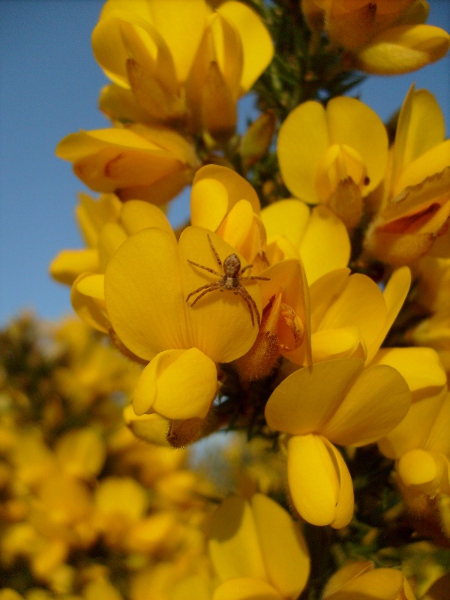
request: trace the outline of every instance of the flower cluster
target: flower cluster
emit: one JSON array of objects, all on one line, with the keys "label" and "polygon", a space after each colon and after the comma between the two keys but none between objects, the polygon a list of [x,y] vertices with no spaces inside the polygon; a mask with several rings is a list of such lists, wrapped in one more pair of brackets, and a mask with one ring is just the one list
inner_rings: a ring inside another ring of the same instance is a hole
[{"label": "flower cluster", "polygon": [[137,440],[123,423],[121,406],[131,392],[137,376],[136,367],[102,344],[82,322],[69,321],[44,333],[28,318],[21,318],[1,334],[2,368],[0,423],[0,455],[2,502],[1,516],[2,522],[0,560],[3,585],[21,591],[36,587],[30,597],[60,597],[80,592],[80,598],[120,598],[119,589],[132,589],[132,598],[140,598],[138,590],[146,585],[157,590],[161,576],[168,588],[183,576],[208,571],[204,540],[199,527],[210,511],[206,498],[214,493],[214,487],[202,477],[187,470],[187,452],[149,445]]},{"label": "flower cluster", "polygon": [[[96,59],[112,82],[100,94],[100,108],[111,121],[109,129],[71,134],[59,143],[56,155],[72,162],[75,174],[100,197],[82,193],[76,215],[87,249],[62,251],[51,264],[52,277],[71,286],[72,306],[81,319],[108,338],[118,351],[140,366],[124,417],[130,431],[143,441],[179,449],[206,438],[216,440],[235,430],[262,444],[256,454],[277,454],[277,467],[252,478],[248,466],[235,478],[233,497],[219,486],[211,496],[224,502],[204,524],[210,549],[191,553],[205,569],[176,568],[180,586],[172,597],[229,600],[296,598],[310,586],[312,598],[349,599],[365,594],[385,600],[419,597],[442,573],[420,582],[399,551],[390,561],[384,554],[388,546],[402,547],[411,540],[395,539],[403,522],[438,546],[450,539],[450,398],[449,393],[450,151],[441,110],[431,92],[410,88],[391,131],[371,108],[348,94],[362,73],[397,74],[418,69],[445,56],[450,44],[449,34],[425,23],[428,7],[424,0],[367,1],[312,0],[266,3],[143,0],[139,3],[107,0],[91,38]],[[70,477],[78,476],[70,501],[84,493],[75,510],[54,506],[70,523],[70,539],[58,539],[65,557],[71,544],[84,548],[101,540],[137,553],[168,544],[154,533],[166,529],[150,520],[141,488],[109,478],[92,493],[74,491],[105,466],[95,450],[87,467],[74,460],[98,430],[68,432],[51,448],[39,446],[42,465],[60,469],[49,486],[35,481],[36,505],[53,501]],[[166,215],[167,203],[190,183],[190,223],[175,231]],[[236,132],[238,98],[255,89],[261,113],[243,134]],[[325,529],[329,564],[314,550]],[[177,521],[169,546],[190,527]],[[108,512],[112,503],[121,514],[119,525]],[[38,512],[35,520],[42,525],[48,519]],[[388,568],[404,563],[405,573]]]}]

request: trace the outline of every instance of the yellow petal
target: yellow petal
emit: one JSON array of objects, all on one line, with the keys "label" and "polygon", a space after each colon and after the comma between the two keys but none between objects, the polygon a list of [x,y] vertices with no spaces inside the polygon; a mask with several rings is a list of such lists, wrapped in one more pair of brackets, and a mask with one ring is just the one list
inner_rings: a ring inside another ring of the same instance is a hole
[{"label": "yellow petal", "polygon": [[404,577],[400,570],[384,568],[382,569],[377,569],[364,573],[359,577],[353,579],[343,586],[339,591],[332,595],[328,596],[328,600],[344,600],[347,598],[352,598],[352,600],[395,600],[402,597],[398,595],[402,592],[404,581]]},{"label": "yellow petal", "polygon": [[243,47],[243,69],[241,77],[241,86],[243,91],[248,91],[256,80],[269,64],[273,56],[273,45],[269,33],[261,20],[257,14],[241,2],[228,1],[222,4],[218,7],[217,11],[223,16],[235,27],[239,34]]},{"label": "yellow petal", "polygon": [[363,574],[363,573],[374,569],[374,563],[368,560],[366,561],[359,561],[346,564],[333,574],[327,582],[322,594],[323,600],[324,600],[340,590],[345,584]]},{"label": "yellow petal", "polygon": [[110,260],[105,274],[105,291],[107,310],[114,330],[122,342],[135,354],[143,359],[150,360],[161,351],[172,348],[190,348],[191,344],[184,325],[184,299],[180,280],[178,250],[172,234],[156,228],[150,228],[141,231],[127,239]]},{"label": "yellow petal", "polygon": [[333,459],[336,466],[336,471],[338,476],[339,486],[339,491],[336,503],[336,511],[334,519],[330,525],[334,528],[339,529],[348,525],[353,516],[354,508],[354,501],[353,482],[347,466],[339,450],[325,438],[322,438],[324,443]]},{"label": "yellow petal", "polygon": [[310,212],[306,204],[297,200],[290,199],[275,202],[264,208],[261,213],[261,217],[266,230],[268,243],[272,243],[273,241],[281,236],[285,237],[295,246],[300,247],[302,240],[310,219]]},{"label": "yellow petal", "polygon": [[313,101],[306,101],[291,112],[281,126],[279,133],[277,151],[283,180],[290,191],[297,197],[310,204],[316,204],[319,200],[316,187],[316,173],[321,159],[330,144],[327,120],[325,110],[320,103]]},{"label": "yellow petal", "polygon": [[183,0],[172,0],[168,2],[164,0],[151,0],[148,5],[152,23],[169,47],[174,60],[179,80],[183,81],[187,78],[189,70],[196,54],[206,24],[210,9],[204,0],[191,0],[187,3]]},{"label": "yellow petal", "polygon": [[173,231],[166,216],[161,208],[147,202],[138,200],[130,200],[122,205],[122,209],[120,215],[120,221],[127,233],[131,235],[143,229],[150,227],[155,227],[164,230],[173,235]]},{"label": "yellow petal", "polygon": [[209,67],[201,89],[201,104],[202,126],[217,140],[228,139],[233,135],[236,126],[237,116],[236,101],[216,62],[211,62]]},{"label": "yellow petal", "polygon": [[209,550],[215,570],[222,580],[239,577],[249,577],[267,581],[267,575],[261,550],[255,521],[253,516],[253,512],[248,502],[237,496],[231,496],[224,501],[215,512],[212,518],[210,532]]},{"label": "yellow petal", "polygon": [[397,459],[410,450],[417,448],[422,448],[444,452],[448,452],[450,444],[449,437],[446,433],[450,420],[450,400],[447,396],[446,388],[433,396],[419,397],[412,403],[407,415],[396,428],[391,431],[387,436],[378,442],[379,447],[382,453],[389,458]]},{"label": "yellow petal", "polygon": [[[350,476],[342,458],[337,463],[337,455],[330,449],[331,445],[321,436],[311,434],[303,436],[294,436],[288,439],[288,474],[289,488],[294,506],[305,520],[317,526],[331,525],[338,528],[348,525],[353,513],[353,493]],[[344,492],[341,505],[339,503],[341,494],[340,485],[344,483]]]},{"label": "yellow petal", "polygon": [[124,409],[123,415],[125,423],[137,438],[145,441],[145,442],[162,446],[168,446],[167,436],[169,429],[169,421],[160,416],[155,413],[151,414],[146,414],[139,416],[135,413],[131,404]]},{"label": "yellow petal", "polygon": [[217,370],[215,364],[204,354],[195,347],[188,350],[167,350],[158,354],[145,368],[140,377],[133,395],[133,408],[138,416],[150,411],[155,412],[167,419],[175,419],[204,418],[208,412],[217,390]]},{"label": "yellow petal", "polygon": [[237,202],[244,199],[249,201],[255,213],[259,215],[260,205],[258,197],[254,189],[246,180],[231,169],[215,165],[207,165],[198,170],[194,179],[191,195],[191,219],[192,225],[206,228],[215,232],[224,218]]},{"label": "yellow petal", "polygon": [[406,382],[400,374],[394,368],[383,365],[368,368],[360,374],[331,418],[321,429],[321,433],[331,441],[339,445],[366,445],[379,439],[391,431],[405,416],[409,410],[411,396]]},{"label": "yellow petal", "polygon": [[[398,212],[397,202],[401,209],[405,204],[408,208],[402,214],[408,214],[408,209],[410,212],[414,205],[410,206],[410,201],[406,202],[404,196],[407,196],[409,192],[414,190],[414,186],[419,186],[427,181],[428,184],[438,184],[441,178],[444,178],[450,164],[450,140],[446,140],[423,153],[408,165],[395,183],[393,190],[394,199],[387,206],[388,213],[386,218],[390,217],[389,212],[396,208]],[[434,195],[438,196],[439,192]]]},{"label": "yellow petal", "polygon": [[[386,306],[382,293],[378,287],[369,277],[359,274],[353,274],[348,279],[346,286],[327,309],[316,330],[322,331],[341,328],[356,327],[367,348],[371,348],[378,340],[380,331],[384,326],[387,316]],[[311,304],[313,313],[317,295],[311,294]]]},{"label": "yellow petal", "polygon": [[407,166],[420,156],[444,140],[445,132],[445,125],[442,112],[434,96],[425,89],[415,91],[413,84],[408,92],[401,109],[395,137],[394,152],[394,172],[393,176],[394,182],[399,174],[403,172]]},{"label": "yellow petal", "polygon": [[383,31],[372,39],[368,45],[357,53],[357,67],[369,73],[384,75],[391,75],[407,73],[421,68],[440,59],[447,53],[450,43],[450,37],[444,30],[434,26],[421,24],[412,26],[408,25],[393,27]]},{"label": "yellow petal", "polygon": [[[127,57],[124,45],[115,21],[120,19],[140,26],[144,31],[153,27],[165,41],[174,60],[178,78],[182,81],[186,78],[199,45],[210,9],[203,0],[191,0],[188,5],[182,0],[175,0],[169,3],[158,0],[136,3],[131,12],[129,3],[109,2],[103,9],[100,22],[94,30],[92,38],[94,54],[97,60],[105,70],[107,75],[118,83],[124,85],[126,78],[124,65]],[[148,45],[151,53],[156,55],[151,38],[148,34],[144,39]]]},{"label": "yellow petal", "polygon": [[373,340],[372,345],[368,349],[367,363],[369,363],[381,345],[401,309],[409,291],[411,283],[411,270],[407,267],[402,267],[394,271],[389,280],[384,291],[383,296],[387,311],[386,315],[386,319],[382,327],[379,329],[377,337]]},{"label": "yellow petal", "polygon": [[[178,86],[172,57],[164,39],[152,25],[144,22],[134,23],[125,19],[117,19],[117,24],[127,55],[126,65],[128,78],[136,99],[144,108],[149,109],[150,114],[158,118],[158,112],[154,114],[152,108],[158,105],[158,100],[165,99],[169,107],[158,106],[164,112],[160,116],[171,113],[171,108],[175,108],[178,103],[178,108],[182,109],[181,103],[178,98]],[[157,98],[154,104],[151,98],[145,98],[146,92],[152,92],[156,92]],[[114,22],[113,18],[108,22]]]},{"label": "yellow petal", "polygon": [[71,302],[75,312],[82,320],[95,329],[107,333],[111,325],[104,306],[104,275],[95,275],[88,273],[83,273],[77,278],[73,284],[71,292]]},{"label": "yellow petal", "polygon": [[[329,329],[322,331],[314,332],[311,337],[312,351],[312,357],[313,363],[352,356],[360,348],[361,342],[360,334],[358,328],[345,327],[347,328]],[[365,353],[360,357],[365,359]]]},{"label": "yellow petal", "polygon": [[75,280],[81,273],[89,271],[94,272],[98,271],[99,267],[98,251],[90,248],[89,249],[71,250],[63,250],[54,258],[49,267],[50,273],[55,280],[65,284],[72,285]]},{"label": "yellow petal", "polygon": [[321,432],[344,398],[348,388],[363,369],[363,361],[355,358],[345,358],[315,364],[310,367],[305,367],[296,371],[284,379],[276,388],[270,397],[266,406],[265,414],[268,425],[274,430],[281,431],[295,435],[306,434],[312,432]]},{"label": "yellow petal", "polygon": [[104,194],[97,200],[84,193],[79,193],[79,204],[76,208],[76,218],[87,246],[94,247],[97,245],[99,232],[102,226],[108,222],[114,222],[118,220],[123,204],[115,194]]},{"label": "yellow petal", "polygon": [[253,240],[254,214],[251,204],[247,200],[243,199],[233,206],[219,227],[217,233],[229,244],[235,248],[245,257],[251,260],[256,253],[261,249],[261,243],[252,244]]},{"label": "yellow petal", "polygon": [[325,273],[347,266],[350,256],[350,240],[345,225],[331,210],[324,206],[318,206],[312,211],[310,220],[300,245],[300,253],[306,273],[308,281],[310,285]]},{"label": "yellow petal", "polygon": [[103,466],[106,455],[106,450],[104,442],[98,431],[90,427],[70,430],[57,440],[55,447],[55,453],[58,460],[66,472],[76,477],[84,479],[90,479],[98,475]]},{"label": "yellow petal", "polygon": [[334,98],[327,104],[327,115],[330,139],[330,143],[346,145],[361,156],[367,170],[367,175],[370,181],[364,188],[364,195],[376,188],[384,174],[387,161],[388,140],[386,130],[381,120],[375,112],[359,100],[342,96]]},{"label": "yellow petal", "polygon": [[311,308],[311,326],[313,331],[318,330],[322,321],[324,318],[329,307],[333,302],[345,289],[348,283],[348,279],[350,275],[350,269],[346,268],[339,268],[331,271],[318,279],[310,286]]},{"label": "yellow petal", "polygon": [[268,583],[262,580],[241,577],[237,577],[226,581],[219,586],[215,591],[212,600],[282,600],[282,596]]},{"label": "yellow petal", "polygon": [[443,475],[444,463],[440,457],[434,453],[429,452],[421,449],[414,449],[402,456],[398,464],[398,472],[405,485],[412,486],[419,486],[422,488],[430,484],[434,489],[439,484]]},{"label": "yellow petal", "polygon": [[142,123],[148,121],[149,115],[141,106],[137,104],[133,93],[130,89],[122,87],[113,83],[102,88],[99,95],[98,104],[99,109],[108,117],[113,121]]},{"label": "yellow petal", "polygon": [[99,263],[100,271],[105,272],[107,264],[108,264],[111,257],[114,253],[127,238],[127,236],[122,226],[118,223],[105,223],[99,233],[98,245]]},{"label": "yellow petal", "polygon": [[309,552],[302,534],[298,526],[287,512],[278,504],[263,494],[255,494],[251,500],[252,507],[262,552],[268,574],[269,580],[280,593],[281,597],[297,597],[305,587],[309,576],[310,566]]},{"label": "yellow petal", "polygon": [[92,188],[98,191],[110,192],[122,188],[131,188],[136,195],[127,195],[128,200],[139,198],[138,192],[140,187],[149,186],[186,171],[198,166],[198,160],[190,143],[177,133],[166,128],[134,125],[129,127],[87,131],[69,135],[58,144],[56,151],[58,157],[74,162],[74,171],[80,179]]},{"label": "yellow petal", "polygon": [[410,347],[406,348],[384,348],[379,351],[373,364],[384,364],[394,367],[405,379],[412,393],[419,391],[421,395],[426,395],[430,396],[440,392],[445,385],[447,381],[446,373],[440,362],[439,357],[435,351],[430,348]]}]

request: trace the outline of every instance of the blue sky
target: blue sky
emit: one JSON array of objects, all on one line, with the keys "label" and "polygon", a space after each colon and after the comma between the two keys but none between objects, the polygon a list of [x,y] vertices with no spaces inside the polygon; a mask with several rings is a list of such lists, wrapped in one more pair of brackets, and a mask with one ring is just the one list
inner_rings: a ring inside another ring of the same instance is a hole
[{"label": "blue sky", "polygon": [[[109,126],[97,107],[98,92],[107,81],[91,53],[90,36],[103,2],[99,0],[0,0],[0,165],[0,326],[23,309],[31,309],[42,318],[54,319],[71,313],[69,289],[53,282],[48,275],[48,264],[60,249],[80,247],[81,243],[74,218],[77,193],[85,188],[72,173],[70,164],[55,157],[54,150],[59,139],[72,132]],[[450,126],[450,57],[413,74],[392,78],[370,78],[357,91],[363,100],[385,120],[399,107],[411,83],[415,82],[417,87],[425,87],[434,93],[444,111],[448,135]],[[431,1],[430,22],[450,30],[450,1]],[[173,218],[179,218],[180,209],[176,207]]]}]

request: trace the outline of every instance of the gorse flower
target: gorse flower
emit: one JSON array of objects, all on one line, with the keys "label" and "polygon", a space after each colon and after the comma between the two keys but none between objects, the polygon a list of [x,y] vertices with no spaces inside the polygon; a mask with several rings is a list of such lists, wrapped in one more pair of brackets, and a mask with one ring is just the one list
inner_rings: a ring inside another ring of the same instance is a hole
[{"label": "gorse flower", "polygon": [[351,600],[366,597],[375,600],[417,600],[406,578],[400,570],[384,568],[376,569],[371,561],[350,562],[336,572],[327,583],[322,596],[322,600]]},{"label": "gorse flower", "polygon": [[[235,251],[219,237],[200,228],[189,228],[184,231],[178,245],[173,234],[156,228],[148,228],[131,237],[122,245],[109,262],[105,277],[105,299],[107,312],[114,331],[126,348],[149,364],[144,370],[134,396],[133,405],[137,414],[142,414],[151,409],[169,419],[205,418],[217,390],[217,376],[215,363],[232,361],[245,353],[251,347],[258,330],[252,323],[246,303],[234,294],[221,294],[219,299],[211,294],[205,298],[201,306],[191,307],[186,301],[188,294],[205,284],[211,277],[191,264],[189,260],[214,268],[218,268],[206,235],[211,239],[218,254],[224,258]],[[261,302],[258,286],[250,281],[247,290],[260,312]],[[184,389],[183,397],[178,394],[180,386]]]},{"label": "gorse flower", "polygon": [[367,250],[381,260],[395,265],[412,263],[428,253],[438,257],[450,258],[448,225],[450,214],[450,140],[444,140],[445,126],[442,113],[434,97],[426,90],[415,91],[413,86],[404,101],[399,117],[395,140],[391,152],[391,162],[389,170],[382,187],[382,195],[377,215],[367,232],[366,241]]},{"label": "gorse flower", "polygon": [[228,136],[233,133],[236,122],[236,102],[252,85],[269,63],[273,54],[273,47],[268,33],[258,16],[242,3],[231,1],[222,3],[215,11],[203,0],[192,0],[188,3],[176,1],[145,0],[132,6],[119,0],[107,0],[92,36],[94,55],[114,84],[102,92],[101,107],[116,120],[129,117],[128,105],[135,104],[138,110],[145,115],[145,121],[179,126],[190,134],[207,131],[214,136]]},{"label": "gorse flower", "polygon": [[345,446],[360,446],[374,442],[395,427],[407,413],[410,401],[410,392],[404,379],[394,368],[386,366],[369,367],[365,371],[363,361],[354,357],[318,363],[309,368],[300,369],[285,378],[272,394],[266,406],[265,413],[268,424],[273,429],[287,434],[288,473],[289,491],[295,508],[304,519],[316,525],[331,525],[336,528],[345,527],[353,516],[353,496],[352,481],[344,460],[333,444]]},{"label": "gorse flower", "polygon": [[428,3],[421,0],[378,0],[374,2],[363,0],[302,0],[301,4],[307,21],[312,30],[324,29],[330,41],[346,50],[345,60],[353,67],[369,73],[384,75],[401,74],[416,70],[445,56],[450,44],[450,37],[443,29],[423,24],[428,16]]},{"label": "gorse flower", "polygon": [[295,196],[310,204],[327,204],[350,228],[358,225],[362,215],[362,199],[378,185],[383,177],[386,165],[388,140],[384,125],[375,113],[360,101],[350,98],[340,97],[331,99],[325,110],[317,101],[305,102],[292,111],[280,128],[277,151],[282,175],[286,185]]},{"label": "gorse flower", "polygon": [[192,145],[186,139],[170,129],[160,127],[137,124],[128,126],[70,134],[60,142],[56,150],[57,156],[72,162],[75,174],[94,191],[108,193],[115,192],[122,200],[137,199],[146,200],[155,204],[164,204],[175,196],[191,181],[196,168],[201,165]]},{"label": "gorse flower", "polygon": [[248,502],[237,496],[227,498],[216,511],[212,519],[209,544],[210,552],[214,566],[222,583],[215,589],[213,600],[249,600],[256,597],[263,597],[269,600],[295,599],[306,586],[310,569],[310,561],[308,549],[300,529],[287,512],[271,499],[261,494],[255,494]]}]

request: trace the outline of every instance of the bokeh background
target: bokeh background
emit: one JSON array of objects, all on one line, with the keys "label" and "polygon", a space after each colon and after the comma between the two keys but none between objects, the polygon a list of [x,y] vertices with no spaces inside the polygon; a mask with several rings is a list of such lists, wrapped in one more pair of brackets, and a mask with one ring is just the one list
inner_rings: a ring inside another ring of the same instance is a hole
[{"label": "bokeh background", "polygon": [[[77,195],[85,187],[72,173],[70,164],[55,157],[54,148],[61,138],[80,129],[94,129],[108,126],[108,122],[97,109],[98,93],[107,80],[93,58],[90,43],[90,36],[103,4],[103,0],[0,0],[0,328],[22,310],[32,310],[39,318],[56,319],[71,312],[69,289],[52,281],[48,274],[48,264],[60,249],[82,247],[74,217]],[[350,95],[358,95],[386,121],[399,107],[411,84],[429,89],[437,98],[444,112],[448,136],[450,129],[450,56],[415,73],[392,78],[384,77],[370,77]],[[430,23],[450,30],[450,0],[431,0]],[[182,222],[188,211],[188,190],[174,204],[170,216],[174,225]],[[241,103],[241,125],[254,110],[251,97]]]}]

